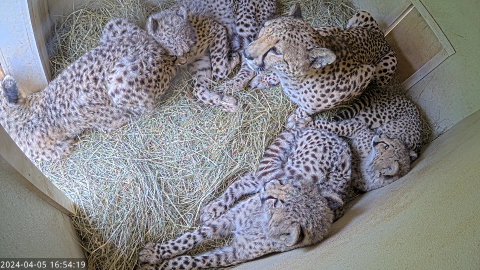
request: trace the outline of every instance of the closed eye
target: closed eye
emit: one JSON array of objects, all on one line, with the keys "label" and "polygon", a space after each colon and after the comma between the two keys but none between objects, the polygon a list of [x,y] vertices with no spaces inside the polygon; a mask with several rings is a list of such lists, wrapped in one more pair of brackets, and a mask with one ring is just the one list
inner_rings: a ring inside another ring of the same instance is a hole
[{"label": "closed eye", "polygon": [[278,56],[282,55],[281,51],[276,47],[275,46],[273,47],[268,51],[270,52],[274,53],[273,54]]},{"label": "closed eye", "polygon": [[269,196],[261,198],[261,203],[263,204],[265,201],[270,200],[274,200],[274,206],[276,206],[276,204],[278,201],[278,199],[272,196]]},{"label": "closed eye", "polygon": [[387,144],[383,141],[374,141],[373,144],[374,147],[378,145],[379,144],[385,144],[385,145]]}]

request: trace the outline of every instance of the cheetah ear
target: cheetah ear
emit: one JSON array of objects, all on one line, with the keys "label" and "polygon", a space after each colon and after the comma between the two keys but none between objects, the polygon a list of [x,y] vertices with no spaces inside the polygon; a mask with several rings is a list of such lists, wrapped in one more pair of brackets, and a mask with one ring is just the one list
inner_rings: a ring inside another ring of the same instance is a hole
[{"label": "cheetah ear", "polygon": [[179,5],[177,12],[177,15],[183,19],[187,19],[187,15],[188,16],[186,8],[183,5]]},{"label": "cheetah ear", "polygon": [[327,202],[328,207],[331,209],[335,209],[340,207],[343,206],[344,203],[342,199],[336,194],[328,192],[323,192],[321,195],[324,197]]},{"label": "cheetah ear", "polygon": [[303,240],[302,238],[305,236],[302,236],[303,232],[300,225],[298,224],[292,224],[287,230],[285,233],[280,236],[280,240],[284,242],[284,244],[288,247],[292,246]]},{"label": "cheetah ear", "polygon": [[161,24],[159,24],[159,23],[156,19],[151,16],[150,16],[147,22],[146,27],[147,32],[151,35],[156,33],[159,28],[161,28]]},{"label": "cheetah ear", "polygon": [[412,161],[416,160],[418,156],[416,152],[412,150],[410,150],[410,160]]},{"label": "cheetah ear", "polygon": [[19,94],[17,84],[13,77],[9,76],[11,75],[6,75],[1,83],[1,87],[8,102],[9,103],[17,103]]},{"label": "cheetah ear", "polygon": [[317,69],[323,67],[332,63],[336,60],[336,56],[334,52],[329,49],[322,47],[314,47],[308,51],[311,64],[312,68]]},{"label": "cheetah ear", "polygon": [[290,16],[294,16],[292,17],[303,20],[303,18],[300,5],[298,2],[291,7],[288,15]]},{"label": "cheetah ear", "polygon": [[382,170],[382,174],[388,176],[395,176],[398,172],[400,167],[398,161],[394,161],[394,164],[393,162],[392,166],[385,168]]}]

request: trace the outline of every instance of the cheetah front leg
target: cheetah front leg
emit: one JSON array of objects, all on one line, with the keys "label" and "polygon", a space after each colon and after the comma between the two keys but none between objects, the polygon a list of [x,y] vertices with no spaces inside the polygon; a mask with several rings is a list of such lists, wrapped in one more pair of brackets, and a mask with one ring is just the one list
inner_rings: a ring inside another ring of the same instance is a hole
[{"label": "cheetah front leg", "polygon": [[197,245],[202,243],[208,239],[220,239],[226,237],[231,233],[233,226],[232,221],[228,219],[229,217],[224,216],[216,220],[210,225],[204,226],[192,232],[188,232],[177,238],[163,243],[155,243],[151,242],[146,245],[140,250],[138,259],[141,263],[158,264],[187,252]]},{"label": "cheetah front leg", "polygon": [[228,247],[223,247],[201,254],[197,256],[187,256],[189,255],[179,256],[164,262],[159,265],[146,265],[141,268],[142,270],[153,269],[171,270],[182,269],[186,269],[190,270],[204,268],[213,268],[231,266],[245,261],[247,260],[241,260],[237,258],[236,250],[230,246]]},{"label": "cheetah front leg", "polygon": [[193,92],[196,98],[200,101],[206,104],[215,106],[219,108],[228,112],[235,112],[237,109],[237,103],[236,99],[230,96],[223,95],[222,93],[216,93],[209,91],[211,84],[212,72],[211,67],[210,56],[205,54],[202,58],[198,59],[189,67],[189,71],[191,72],[196,81],[194,84],[194,88]]},{"label": "cheetah front leg", "polygon": [[263,181],[249,172],[245,174],[238,179],[226,189],[224,193],[216,199],[212,201],[203,208],[200,217],[202,224],[206,225],[210,224],[215,220],[222,215],[238,200],[243,196],[257,192],[263,185]]},{"label": "cheetah front leg", "polygon": [[238,73],[231,79],[222,83],[219,88],[224,92],[228,92],[233,93],[246,87],[251,80],[255,77],[255,72],[251,69],[247,65],[243,55],[242,56],[242,62],[241,67]]},{"label": "cheetah front leg", "polygon": [[210,56],[211,60],[212,72],[212,79],[215,81],[226,78],[232,71],[240,62],[240,58],[238,53],[233,53],[231,58],[229,61],[228,54],[229,52],[228,35],[226,28],[222,25],[216,22],[211,25],[215,28],[210,31],[215,32],[212,44],[209,47]]}]

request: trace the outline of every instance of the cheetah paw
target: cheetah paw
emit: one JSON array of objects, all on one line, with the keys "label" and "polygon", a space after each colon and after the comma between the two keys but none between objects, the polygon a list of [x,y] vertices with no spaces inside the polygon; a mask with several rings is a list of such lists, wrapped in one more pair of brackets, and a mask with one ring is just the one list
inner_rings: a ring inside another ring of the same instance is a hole
[{"label": "cheetah paw", "polygon": [[[151,242],[147,244],[139,251],[138,260],[139,262],[144,263],[154,264],[158,264],[162,262],[162,260],[161,255],[156,251],[159,251],[159,244],[152,242]],[[149,269],[150,268],[145,268],[147,269]],[[144,268],[140,268],[143,269],[145,269]]]},{"label": "cheetah paw", "polygon": [[262,76],[260,75],[258,75],[254,77],[250,83],[250,88],[265,89],[271,86],[265,81],[264,81]]},{"label": "cheetah paw", "polygon": [[279,84],[279,81],[275,74],[271,73],[267,73],[269,74],[259,74],[252,79],[249,84],[250,88],[265,89],[272,87]]},{"label": "cheetah paw", "polygon": [[308,125],[312,120],[312,118],[304,111],[300,109],[296,109],[288,118],[286,124],[286,128],[289,129],[301,129],[307,127]]},{"label": "cheetah paw", "polygon": [[223,96],[221,99],[221,100],[218,105],[222,110],[229,112],[236,112],[238,109],[238,104],[236,99],[230,96]]},{"label": "cheetah paw", "polygon": [[239,85],[234,79],[230,79],[230,80],[222,82],[218,87],[219,91],[223,92],[224,93],[233,93],[237,92],[243,88],[239,86]]}]

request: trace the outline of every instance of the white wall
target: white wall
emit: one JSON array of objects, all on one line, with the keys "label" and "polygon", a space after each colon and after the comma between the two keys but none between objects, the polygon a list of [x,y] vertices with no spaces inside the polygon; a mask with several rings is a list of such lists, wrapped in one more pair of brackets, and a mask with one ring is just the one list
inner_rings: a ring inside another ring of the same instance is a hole
[{"label": "white wall", "polygon": [[10,169],[6,169],[9,165],[1,155],[0,157],[0,244],[0,258],[84,258],[83,251],[78,242],[78,237],[74,229],[68,216],[55,208],[46,202],[17,181],[16,177],[22,177],[18,173],[15,177]]}]

